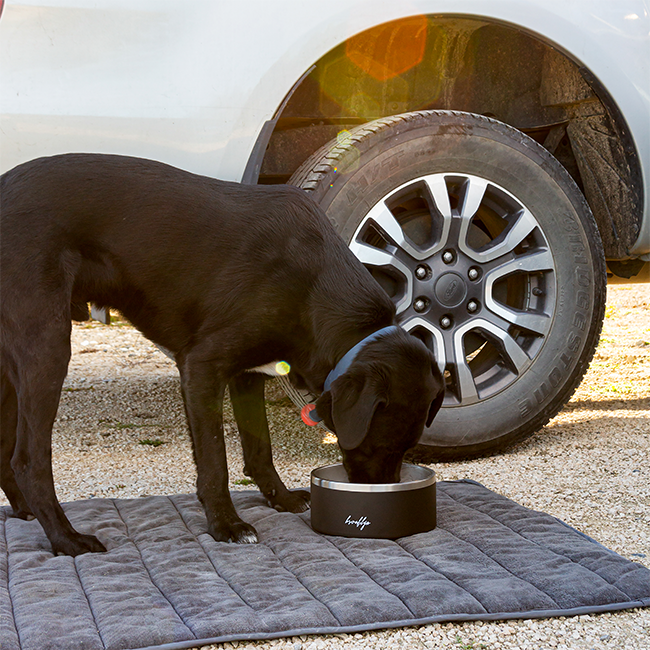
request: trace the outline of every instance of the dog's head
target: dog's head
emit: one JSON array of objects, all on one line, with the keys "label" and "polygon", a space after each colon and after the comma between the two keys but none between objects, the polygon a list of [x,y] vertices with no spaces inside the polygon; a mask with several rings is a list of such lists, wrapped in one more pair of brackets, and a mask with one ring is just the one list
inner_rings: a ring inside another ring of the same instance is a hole
[{"label": "dog's head", "polygon": [[366,344],[346,372],[334,381],[329,390],[324,392],[316,403],[316,409],[329,429],[336,434],[343,458],[343,464],[351,482],[374,483],[397,483],[404,454],[418,443],[425,426],[429,426],[440,408],[444,395],[444,382],[433,355],[420,340],[398,329]]}]

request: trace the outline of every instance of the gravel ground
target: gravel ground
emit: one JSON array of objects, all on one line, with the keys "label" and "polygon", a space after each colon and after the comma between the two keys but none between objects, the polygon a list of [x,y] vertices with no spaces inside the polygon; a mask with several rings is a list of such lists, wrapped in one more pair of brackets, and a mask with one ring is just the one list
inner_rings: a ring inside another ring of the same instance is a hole
[{"label": "gravel ground", "polygon": [[[435,465],[439,480],[471,478],[524,505],[556,516],[627,558],[650,567],[650,463],[650,285],[610,285],[603,333],[593,361],[580,387],[564,410],[536,435],[502,455],[471,461]],[[54,475],[60,501],[99,497],[132,497],[193,491],[196,478],[175,365],[128,324],[118,320],[110,328],[95,322],[73,325],[73,354],[53,434]],[[433,625],[364,634],[298,637],[264,642],[243,642],[207,647],[220,648],[301,650],[409,648],[506,649],[650,649],[650,608],[617,613],[544,620]],[[307,487],[312,468],[339,460],[335,443],[319,429],[304,427],[292,402],[271,381],[267,393],[277,469],[289,487]],[[228,412],[226,430],[231,489],[252,489],[245,478],[234,421]],[[8,503],[0,493],[0,505]]]}]

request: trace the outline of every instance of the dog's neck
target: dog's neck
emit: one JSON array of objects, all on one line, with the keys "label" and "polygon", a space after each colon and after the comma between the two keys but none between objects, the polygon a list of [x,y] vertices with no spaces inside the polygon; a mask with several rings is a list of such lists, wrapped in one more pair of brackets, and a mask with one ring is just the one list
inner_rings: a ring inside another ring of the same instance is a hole
[{"label": "dog's neck", "polygon": [[395,324],[395,307],[388,296],[377,283],[367,277],[363,268],[353,265],[349,271],[357,272],[358,278],[352,273],[353,280],[342,285],[336,276],[338,265],[334,265],[316,279],[301,313],[300,324],[305,336],[303,340],[304,347],[293,365],[307,387],[313,394],[319,394],[323,391],[326,378],[348,351],[368,336],[381,329]]},{"label": "dog's neck", "polygon": [[[299,371],[306,388],[314,394],[320,394],[326,389],[325,385],[329,377],[328,387],[340,373],[332,374],[336,368],[343,368],[342,362],[346,355],[357,348],[361,348],[366,340],[377,332],[383,331],[395,324],[390,322],[380,324],[365,331],[337,328],[338,331],[327,330],[327,336],[314,337],[313,344],[305,359],[306,363]],[[356,351],[352,356],[356,356]]]}]

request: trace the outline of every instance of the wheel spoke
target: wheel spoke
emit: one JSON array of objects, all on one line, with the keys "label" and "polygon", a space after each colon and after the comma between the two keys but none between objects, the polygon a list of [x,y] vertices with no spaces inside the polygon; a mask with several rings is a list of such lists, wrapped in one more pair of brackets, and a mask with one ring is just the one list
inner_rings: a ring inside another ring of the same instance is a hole
[{"label": "wheel spoke", "polygon": [[447,362],[447,356],[445,348],[444,338],[442,332],[429,321],[421,317],[414,317],[400,324],[402,328],[409,332],[417,328],[423,328],[431,335],[433,344],[433,351],[437,365],[441,373],[444,374]]},{"label": "wheel spoke", "polygon": [[389,269],[392,273],[402,279],[404,284],[404,293],[396,303],[397,314],[408,307],[413,299],[413,283],[412,274],[408,267],[404,264],[391,253],[354,239],[350,244],[349,248],[358,259],[365,265],[378,268]]},{"label": "wheel spoke", "polygon": [[512,251],[537,227],[537,223],[530,211],[524,208],[518,216],[514,224],[506,230],[506,234],[503,240],[500,244],[494,246],[489,250],[485,252],[485,261],[491,261],[504,254]]},{"label": "wheel spoke", "polygon": [[465,185],[465,189],[462,200],[462,204],[460,208],[460,215],[463,220],[468,222],[475,215],[483,200],[488,184],[488,180],[477,177],[468,177]]},{"label": "wheel spoke", "polygon": [[402,228],[384,202],[380,202],[368,214],[367,219],[372,220],[395,244],[401,248],[408,246]]},{"label": "wheel spoke", "polygon": [[469,177],[465,184],[465,190],[459,207],[460,217],[460,222],[458,248],[468,256],[478,262],[481,254],[477,252],[467,244],[469,230],[472,220],[478,209],[485,195],[488,183],[485,179],[474,177]]},{"label": "wheel spoke", "polygon": [[476,403],[479,399],[477,388],[470,368],[465,353],[464,339],[466,334],[472,330],[477,328],[480,319],[475,319],[456,329],[453,336],[453,363],[456,379],[458,395],[459,400],[464,404]]},{"label": "wheel spoke", "polygon": [[510,323],[519,327],[540,335],[546,334],[550,325],[550,318],[545,314],[511,309],[495,303],[496,309],[492,308],[497,314]]},{"label": "wheel spoke", "polygon": [[372,221],[382,232],[384,236],[388,238],[399,248],[415,259],[422,260],[426,258],[430,255],[430,251],[417,248],[407,239],[401,226],[384,202],[379,202],[367,215],[366,221]]},{"label": "wheel spoke", "polygon": [[468,329],[460,328],[454,333],[453,342],[453,355],[458,394],[459,399],[464,405],[474,403],[479,400],[477,388],[466,358],[463,338]]},{"label": "wheel spoke", "polygon": [[459,248],[478,263],[485,263],[490,262],[513,251],[537,226],[537,222],[531,213],[524,207],[519,213],[512,225],[506,229],[505,233],[496,239],[492,246],[483,251],[477,251],[471,248],[467,243],[467,239],[470,223],[470,219],[463,219],[461,226],[459,238]]},{"label": "wheel spoke", "polygon": [[503,240],[490,247],[488,250],[474,253],[474,259],[483,263],[489,262],[497,258],[513,251],[537,226],[537,222],[529,211],[524,209],[520,214],[515,223],[511,227],[507,229]]},{"label": "wheel spoke", "polygon": [[449,193],[444,174],[437,174],[424,177],[424,181],[429,191],[430,197],[435,207],[437,214],[433,214],[432,218],[438,218],[438,214],[442,217],[442,228],[437,242],[426,251],[428,257],[437,253],[448,245],[449,235],[451,229],[452,219],[452,214]]},{"label": "wheel spoke", "polygon": [[526,353],[504,327],[499,324],[483,318],[476,318],[456,330],[453,339],[453,363],[455,370],[458,388],[459,397],[464,405],[476,402],[479,398],[475,382],[465,354],[464,336],[473,330],[478,330],[497,347],[505,364],[512,373],[519,375],[530,364],[531,360]]},{"label": "wheel spoke", "polygon": [[499,347],[506,363],[511,371],[518,375],[530,364],[531,360],[526,353],[506,329],[488,321],[484,321],[482,326],[486,332]]},{"label": "wheel spoke", "polygon": [[517,272],[529,273],[549,271],[554,270],[553,256],[549,250],[541,250],[526,255],[520,256],[508,261],[493,269],[486,274],[484,287],[485,293],[485,305],[493,313],[504,319],[509,323],[541,335],[545,335],[550,326],[551,320],[546,313],[514,309],[494,300],[494,285],[496,281]]},{"label": "wheel spoke", "polygon": [[547,249],[542,249],[510,259],[491,270],[486,275],[486,283],[489,281],[493,282],[506,276],[517,272],[532,273],[546,271],[552,271],[555,267],[552,253]]},{"label": "wheel spoke", "polygon": [[350,249],[360,261],[364,264],[376,267],[393,267],[403,272],[401,263],[389,252],[359,241],[354,241],[350,243]]},{"label": "wheel spoke", "polygon": [[428,187],[431,198],[437,210],[445,220],[450,220],[452,217],[450,199],[445,177],[442,173],[428,176],[423,179]]}]

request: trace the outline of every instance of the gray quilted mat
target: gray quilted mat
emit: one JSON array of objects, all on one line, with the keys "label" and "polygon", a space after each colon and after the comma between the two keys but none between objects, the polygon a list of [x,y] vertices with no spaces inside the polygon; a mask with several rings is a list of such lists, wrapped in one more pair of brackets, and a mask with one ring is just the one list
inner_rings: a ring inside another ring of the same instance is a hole
[{"label": "gray quilted mat", "polygon": [[0,647],[4,650],[81,650],[159,648],[173,649],[238,639],[264,639],[310,633],[345,632],[445,621],[506,619],[590,613],[650,605],[650,570],[623,558],[552,517],[525,508],[471,481],[438,483],[438,526],[434,531],[394,541],[348,539],[317,534],[310,529],[308,512],[299,516],[270,509],[258,492],[233,492],[234,501],[243,518],[256,526],[262,542],[254,546],[217,543],[207,534],[204,514],[194,494],[123,500],[94,499],[65,504],[66,512],[79,531],[97,533],[110,552],[76,557],[54,557],[39,524],[9,517],[9,508],[2,508],[0,571]]}]

